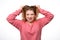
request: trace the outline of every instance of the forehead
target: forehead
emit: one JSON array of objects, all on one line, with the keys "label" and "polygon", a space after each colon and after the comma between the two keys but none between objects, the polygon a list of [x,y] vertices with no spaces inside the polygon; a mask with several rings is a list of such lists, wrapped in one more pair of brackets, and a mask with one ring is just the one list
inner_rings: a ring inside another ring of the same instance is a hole
[{"label": "forehead", "polygon": [[34,14],[34,11],[32,10],[28,10],[27,9],[26,14]]}]

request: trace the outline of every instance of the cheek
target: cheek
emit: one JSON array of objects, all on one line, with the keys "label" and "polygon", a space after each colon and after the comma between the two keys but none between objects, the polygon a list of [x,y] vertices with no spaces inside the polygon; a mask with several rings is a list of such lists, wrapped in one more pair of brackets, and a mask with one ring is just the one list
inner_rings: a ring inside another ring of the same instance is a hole
[{"label": "cheek", "polygon": [[31,16],[32,20],[36,19],[35,18],[35,16]]},{"label": "cheek", "polygon": [[27,21],[29,18],[29,16],[26,16]]},{"label": "cheek", "polygon": [[35,18],[35,15],[33,15],[32,18]]},{"label": "cheek", "polygon": [[26,18],[30,17],[26,15]]}]

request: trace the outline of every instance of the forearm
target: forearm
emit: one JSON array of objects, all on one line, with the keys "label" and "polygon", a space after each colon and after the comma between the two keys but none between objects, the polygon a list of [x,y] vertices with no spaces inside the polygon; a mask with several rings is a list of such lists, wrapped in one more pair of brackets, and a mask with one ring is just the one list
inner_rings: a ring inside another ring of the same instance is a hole
[{"label": "forearm", "polygon": [[12,14],[17,16],[18,15],[21,13],[21,9],[19,9],[14,12]]},{"label": "forearm", "polygon": [[54,15],[50,13],[50,12],[40,8],[39,11],[40,13],[44,15],[44,16],[49,18],[53,18]]},{"label": "forearm", "polygon": [[19,9],[14,12],[8,15],[7,20],[10,21],[11,21],[15,20],[16,16],[20,14],[21,12],[21,10]]}]

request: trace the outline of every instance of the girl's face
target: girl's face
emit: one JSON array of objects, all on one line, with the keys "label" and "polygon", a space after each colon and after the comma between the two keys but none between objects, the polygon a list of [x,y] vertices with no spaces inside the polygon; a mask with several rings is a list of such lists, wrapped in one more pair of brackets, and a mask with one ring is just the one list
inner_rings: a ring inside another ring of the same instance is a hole
[{"label": "girl's face", "polygon": [[26,20],[31,23],[32,22],[33,22],[36,16],[33,11],[34,10],[27,10],[26,13]]}]

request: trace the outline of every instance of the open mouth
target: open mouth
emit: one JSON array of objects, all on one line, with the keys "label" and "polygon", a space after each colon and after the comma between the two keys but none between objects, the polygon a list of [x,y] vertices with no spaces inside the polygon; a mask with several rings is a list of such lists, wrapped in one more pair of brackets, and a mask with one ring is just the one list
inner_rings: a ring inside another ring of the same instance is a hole
[{"label": "open mouth", "polygon": [[29,18],[30,21],[32,18]]}]

